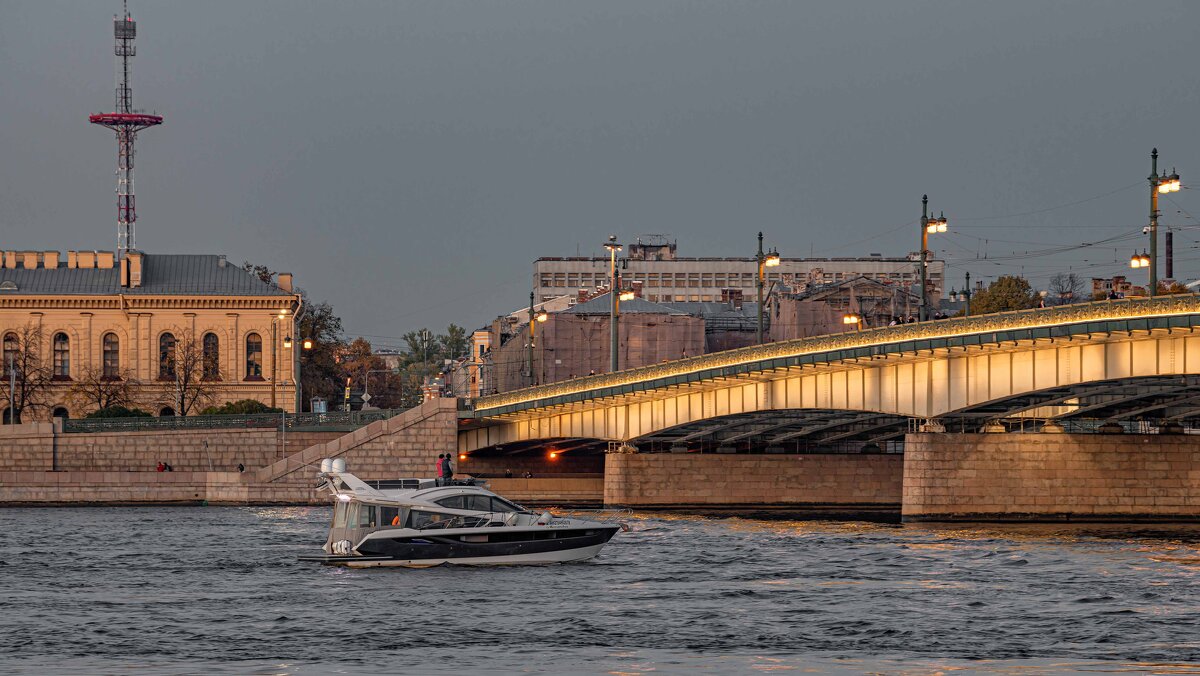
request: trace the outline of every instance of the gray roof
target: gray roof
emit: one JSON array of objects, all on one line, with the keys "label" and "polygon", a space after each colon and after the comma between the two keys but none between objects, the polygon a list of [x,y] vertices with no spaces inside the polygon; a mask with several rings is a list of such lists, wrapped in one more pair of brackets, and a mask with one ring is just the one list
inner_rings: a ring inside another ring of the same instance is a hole
[{"label": "gray roof", "polygon": [[67,267],[26,269],[0,269],[0,286],[9,286],[8,281],[17,286],[15,290],[0,290],[0,295],[219,295],[246,296],[284,296],[291,295],[275,286],[264,282],[232,263],[220,264],[223,257],[216,255],[157,254],[143,254],[142,286],[134,288],[122,288],[119,283],[119,266],[108,269],[90,268],[84,269]]},{"label": "gray roof", "polygon": [[[686,313],[664,305],[638,298],[620,302],[620,314],[651,314],[686,315]],[[565,314],[588,315],[610,315],[611,307],[610,293],[605,293],[586,302],[578,304],[564,311]]]}]

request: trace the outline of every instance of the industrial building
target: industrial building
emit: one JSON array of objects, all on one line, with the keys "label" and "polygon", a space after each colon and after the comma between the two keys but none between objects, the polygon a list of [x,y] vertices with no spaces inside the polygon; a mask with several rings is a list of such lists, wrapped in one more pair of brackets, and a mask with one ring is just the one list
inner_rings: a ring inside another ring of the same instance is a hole
[{"label": "industrial building", "polygon": [[[728,290],[739,290],[747,299],[757,295],[758,260],[754,257],[710,257],[690,258],[677,256],[677,243],[660,236],[647,236],[627,245],[617,258],[618,272],[624,286],[640,281],[642,288],[642,297],[651,302],[719,302]],[[880,253],[858,258],[780,258],[779,264],[765,269],[765,284],[768,292],[772,284],[783,282],[793,286],[801,284],[829,284],[859,277],[894,283],[920,296],[919,254],[913,253],[903,257],[884,257]],[[580,289],[591,289],[610,286],[610,257],[541,257],[534,262],[533,289],[538,303],[574,294]],[[935,308],[944,290],[944,260],[930,260],[928,264],[929,296]]]}]

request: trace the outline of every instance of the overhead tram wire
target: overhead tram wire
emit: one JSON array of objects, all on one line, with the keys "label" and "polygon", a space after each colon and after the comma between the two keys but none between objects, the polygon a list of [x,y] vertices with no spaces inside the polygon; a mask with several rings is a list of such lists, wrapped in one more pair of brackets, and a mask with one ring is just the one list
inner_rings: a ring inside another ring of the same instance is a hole
[{"label": "overhead tram wire", "polygon": [[[1107,197],[1129,189],[1143,185],[1143,179],[1134,183],[1087,198],[1046,208],[1023,212],[1000,215],[973,217],[955,217],[955,222],[966,221],[975,221],[998,220],[1021,217],[1045,213],[1059,209],[1075,206]],[[1031,225],[1021,225],[1019,226],[999,226],[1002,227],[1039,227]],[[977,227],[998,227],[996,226],[973,226]],[[1074,226],[1078,227],[1093,227],[1091,226]]]}]

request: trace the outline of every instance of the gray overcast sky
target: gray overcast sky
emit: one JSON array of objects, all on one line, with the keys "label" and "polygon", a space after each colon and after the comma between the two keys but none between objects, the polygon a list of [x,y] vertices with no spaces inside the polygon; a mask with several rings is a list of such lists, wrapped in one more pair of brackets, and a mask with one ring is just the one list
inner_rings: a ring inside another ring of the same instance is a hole
[{"label": "gray overcast sky", "polygon": [[[294,272],[313,298],[333,302],[349,333],[391,337],[422,326],[477,325],[526,301],[535,256],[597,253],[607,234],[671,233],[685,255],[750,255],[758,229],[786,255],[902,255],[917,248],[920,194],[947,213],[952,230],[930,244],[952,263],[950,282],[1021,271],[1040,285],[1057,270],[1124,275],[1129,255],[1145,237],[1046,257],[984,262],[972,260],[1135,233],[1146,221],[1150,147],[1200,187],[1200,108],[1195,39],[1200,2],[699,2],[695,1],[395,2],[154,2],[134,0],[130,9],[140,26],[134,70],[134,105],[166,115],[164,126],[144,132],[137,147],[138,247],[153,252],[211,252]],[[110,132],[87,125],[86,115],[113,108],[112,18],[120,2],[0,2],[0,248],[114,248],[114,141]],[[1178,225],[1176,277],[1196,278],[1200,269],[1200,198],[1186,189],[1163,203],[1164,223]]]}]

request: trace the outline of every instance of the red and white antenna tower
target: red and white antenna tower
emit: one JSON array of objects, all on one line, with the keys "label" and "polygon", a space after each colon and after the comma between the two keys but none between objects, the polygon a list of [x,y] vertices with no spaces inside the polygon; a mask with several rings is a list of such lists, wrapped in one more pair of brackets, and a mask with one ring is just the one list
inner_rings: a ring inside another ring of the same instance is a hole
[{"label": "red and white antenna tower", "polygon": [[123,1],[123,16],[114,16],[114,27],[116,66],[116,112],[89,115],[89,122],[115,131],[118,147],[117,185],[116,189],[118,217],[117,255],[123,257],[128,250],[135,248],[135,233],[136,211],[134,191],[134,143],[139,131],[163,123],[163,116],[135,112],[132,105],[132,93],[130,79],[132,58],[135,54],[136,23],[129,14]]}]

